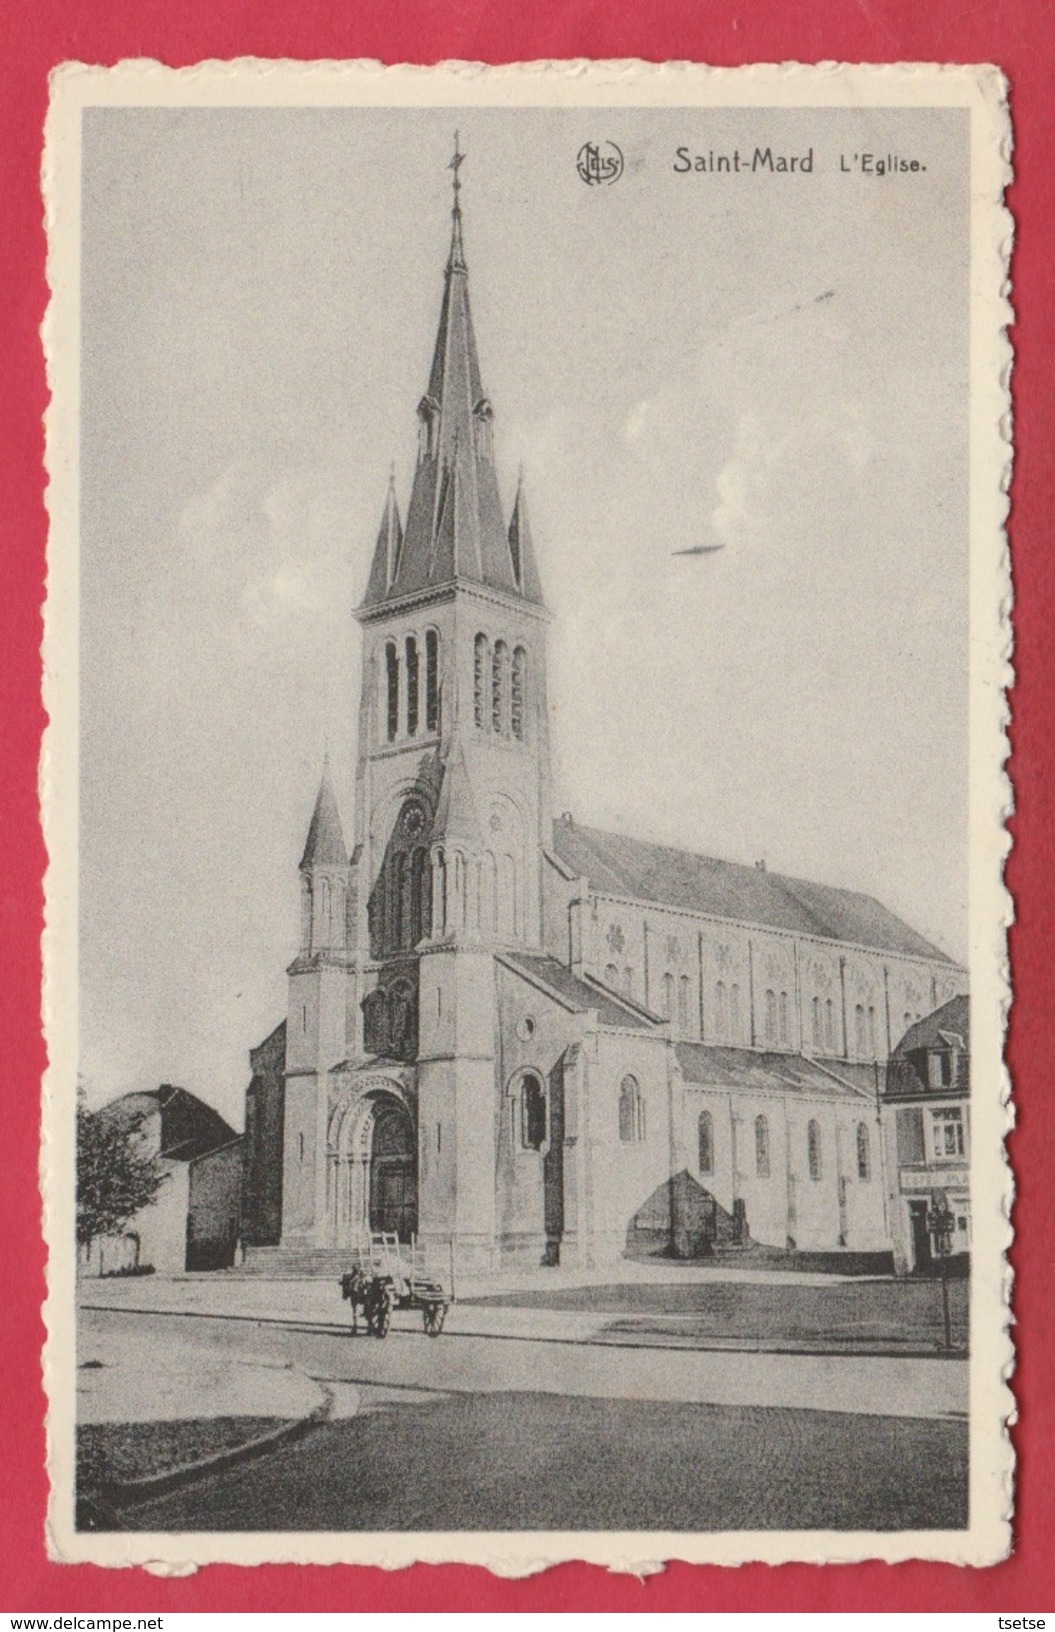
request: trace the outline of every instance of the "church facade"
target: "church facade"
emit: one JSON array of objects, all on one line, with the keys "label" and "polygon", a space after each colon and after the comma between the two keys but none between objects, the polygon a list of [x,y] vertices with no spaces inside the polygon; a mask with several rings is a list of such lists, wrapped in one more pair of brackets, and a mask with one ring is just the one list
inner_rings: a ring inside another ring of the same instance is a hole
[{"label": "church facade", "polygon": [[503,1261],[600,1265],[632,1249],[692,1256],[719,1242],[763,1242],[775,1248],[881,1250],[890,1246],[877,1093],[887,1057],[909,1026],[965,988],[965,972],[872,898],[553,819],[548,730],[545,609],[522,486],[505,519],[493,459],[494,414],[483,387],[471,317],[456,169],[451,241],[431,373],[418,409],[418,457],[404,522],[391,482],[359,617],[363,641],[354,820],[345,830],[328,768],[324,771],[300,867],[301,946],[290,968],[287,1020],[254,1053],[246,1123],[245,1240],[251,1250],[325,1254],[379,1228],[453,1252],[461,1267],[489,1268]]}]

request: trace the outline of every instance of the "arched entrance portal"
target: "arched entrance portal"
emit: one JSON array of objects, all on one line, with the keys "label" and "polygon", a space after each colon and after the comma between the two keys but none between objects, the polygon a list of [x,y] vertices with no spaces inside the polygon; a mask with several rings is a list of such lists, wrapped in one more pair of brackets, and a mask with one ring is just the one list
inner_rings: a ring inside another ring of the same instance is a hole
[{"label": "arched entrance portal", "polygon": [[384,1089],[374,1089],[339,1103],[331,1118],[328,1145],[327,1201],[331,1240],[337,1245],[352,1245],[368,1232],[394,1233],[402,1240],[409,1240],[417,1231],[417,1166],[416,1133],[413,1116],[402,1098]]},{"label": "arched entrance portal", "polygon": [[406,1242],[417,1232],[417,1162],[415,1133],[409,1113],[400,1102],[386,1097],[377,1101],[373,1119],[369,1172],[369,1225],[372,1232],[393,1233]]}]

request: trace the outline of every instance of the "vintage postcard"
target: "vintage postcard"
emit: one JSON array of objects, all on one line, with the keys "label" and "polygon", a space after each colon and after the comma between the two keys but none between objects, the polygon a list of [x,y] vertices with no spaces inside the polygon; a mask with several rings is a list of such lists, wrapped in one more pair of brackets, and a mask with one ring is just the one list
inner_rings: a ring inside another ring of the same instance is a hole
[{"label": "vintage postcard", "polygon": [[51,1551],[60,1560],[181,1570],[215,1561],[479,1562],[513,1574],[576,1558],[643,1573],[668,1561],[936,1559],[981,1566],[1008,1553],[1012,1500],[1008,1130],[1004,729],[1010,654],[1006,546],[1010,123],[997,67],[705,67],[614,62],[420,68],[243,61],[175,72],[145,61],[56,72],[47,132],[49,569],[43,793],[48,849],[45,1192]]}]

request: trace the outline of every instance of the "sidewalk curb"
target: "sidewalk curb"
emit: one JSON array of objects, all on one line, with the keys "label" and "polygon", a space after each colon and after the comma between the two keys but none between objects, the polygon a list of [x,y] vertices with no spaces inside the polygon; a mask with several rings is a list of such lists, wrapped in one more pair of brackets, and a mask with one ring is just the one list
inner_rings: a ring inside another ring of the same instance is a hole
[{"label": "sidewalk curb", "polygon": [[[959,1345],[947,1351],[938,1345],[898,1348],[876,1342],[875,1347],[825,1346],[809,1346],[778,1340],[760,1344],[756,1338],[714,1337],[698,1343],[628,1341],[613,1337],[604,1338],[513,1332],[460,1331],[449,1326],[444,1329],[445,1338],[506,1342],[534,1342],[565,1346],[689,1353],[742,1353],[796,1357],[927,1360],[969,1360],[969,1350]],[[348,1325],[321,1321],[308,1316],[253,1314],[195,1309],[149,1308],[86,1303],[79,1306],[88,1312],[147,1317],[240,1322],[300,1332],[342,1336],[348,1333]],[[397,1337],[411,1335],[408,1329],[393,1327],[389,1336]]]},{"label": "sidewalk curb", "polygon": [[104,1481],[94,1494],[105,1504],[116,1506],[125,1503],[148,1500],[184,1486],[207,1474],[222,1470],[271,1451],[306,1434],[329,1419],[334,1405],[333,1393],[323,1383],[319,1382],[325,1398],[308,1415],[288,1422],[241,1444],[177,1466],[161,1473],[134,1479]]}]

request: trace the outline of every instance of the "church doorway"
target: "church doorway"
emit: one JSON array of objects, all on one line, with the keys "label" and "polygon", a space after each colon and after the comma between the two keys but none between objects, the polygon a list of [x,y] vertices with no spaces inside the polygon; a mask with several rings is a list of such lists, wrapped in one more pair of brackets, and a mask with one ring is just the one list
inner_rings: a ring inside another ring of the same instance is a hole
[{"label": "church doorway", "polygon": [[385,1097],[377,1101],[373,1119],[369,1169],[369,1225],[371,1232],[396,1234],[401,1241],[408,1241],[416,1234],[418,1209],[416,1136],[410,1114],[401,1102]]}]

